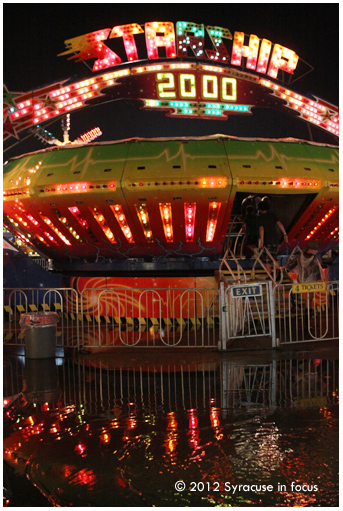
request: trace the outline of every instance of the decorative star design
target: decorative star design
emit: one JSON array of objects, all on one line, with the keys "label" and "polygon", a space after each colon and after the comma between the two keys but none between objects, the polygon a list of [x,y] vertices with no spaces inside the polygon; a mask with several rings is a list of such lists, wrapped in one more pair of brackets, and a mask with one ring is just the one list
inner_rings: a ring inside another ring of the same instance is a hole
[{"label": "decorative star design", "polygon": [[3,134],[5,139],[7,134],[10,136],[12,136],[19,140],[19,135],[18,137],[17,131],[10,118],[8,114],[7,114],[4,119],[3,126]]},{"label": "decorative star design", "polygon": [[7,105],[17,108],[17,105],[14,103],[13,98],[21,96],[24,93],[13,92],[9,92],[6,86],[4,84],[3,89],[3,102]]},{"label": "decorative star design", "polygon": [[44,100],[44,107],[52,107],[54,109],[56,108],[56,104],[57,100],[55,100],[51,99],[50,95],[48,94]]},{"label": "decorative star design", "polygon": [[327,120],[331,120],[333,116],[334,118],[335,114],[337,113],[327,108],[326,112],[322,114],[321,115],[323,119],[323,121]]}]

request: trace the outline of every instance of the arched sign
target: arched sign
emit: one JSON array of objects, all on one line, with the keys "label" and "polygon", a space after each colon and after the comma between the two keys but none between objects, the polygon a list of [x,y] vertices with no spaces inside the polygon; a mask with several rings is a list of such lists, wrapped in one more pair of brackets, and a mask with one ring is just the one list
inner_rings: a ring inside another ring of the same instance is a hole
[{"label": "arched sign", "polygon": [[[314,100],[295,93],[285,86],[275,82],[280,71],[292,74],[297,67],[298,57],[292,50],[251,34],[246,45],[244,33],[235,32],[233,36],[229,30],[218,27],[206,26],[188,22],[177,22],[175,27],[171,22],[152,22],[144,24],[144,29],[135,23],[94,32],[65,41],[68,50],[60,55],[75,54],[71,58],[80,61],[94,59],[93,71],[102,71],[88,79],[72,83],[60,82],[25,93],[9,92],[4,86],[4,121],[3,130],[4,142],[11,137],[19,138],[19,132],[76,110],[114,100],[127,99],[139,101],[143,109],[163,110],[169,116],[188,117],[202,119],[227,119],[230,114],[251,115],[252,108],[261,106],[282,109],[337,136],[339,132],[337,107],[318,98]],[[123,63],[121,57],[102,41],[122,38],[128,62]],[[145,48],[148,58],[138,63],[139,57],[135,37],[145,34]],[[205,49],[205,29],[213,49]],[[233,40],[230,52],[223,41]],[[120,69],[103,71],[118,65]]]}]

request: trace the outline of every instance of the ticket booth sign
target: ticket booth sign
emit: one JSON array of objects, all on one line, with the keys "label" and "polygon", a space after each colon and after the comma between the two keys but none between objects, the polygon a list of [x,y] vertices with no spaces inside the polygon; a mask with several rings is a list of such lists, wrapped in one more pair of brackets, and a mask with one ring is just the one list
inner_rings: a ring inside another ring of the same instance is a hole
[{"label": "ticket booth sign", "polygon": [[326,292],[326,282],[315,282],[313,283],[301,283],[293,284],[292,287],[292,293],[295,294],[314,292]]}]

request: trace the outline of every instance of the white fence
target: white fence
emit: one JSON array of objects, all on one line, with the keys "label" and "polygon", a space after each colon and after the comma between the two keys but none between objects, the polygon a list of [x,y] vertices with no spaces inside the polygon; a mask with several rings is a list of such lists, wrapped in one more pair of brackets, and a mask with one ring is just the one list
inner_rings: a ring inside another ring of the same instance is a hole
[{"label": "white fence", "polygon": [[169,288],[141,289],[130,289],[85,289],[81,294],[80,304],[82,323],[82,346],[91,348],[124,346],[129,347],[139,346],[144,347],[217,347],[219,336],[219,299],[217,289],[204,288],[192,289]]},{"label": "white fence", "polygon": [[179,288],[141,289],[136,288],[116,289],[84,289],[80,295],[72,288],[48,289],[4,289],[4,343],[8,345],[24,345],[24,335],[19,328],[20,314],[28,312],[57,311],[60,319],[57,328],[56,345],[65,348],[90,349],[101,349],[118,347],[177,348],[208,348],[226,350],[231,340],[245,340],[245,348],[250,347],[246,343],[261,338],[270,340],[270,347],[308,342],[339,339],[339,288],[338,281],[326,283],[325,292],[295,293],[292,284],[280,284],[274,287],[271,281],[260,282],[221,286],[219,291],[213,288],[183,289]]},{"label": "white fence", "polygon": [[326,282],[326,290],[319,292],[315,290],[303,293],[295,293],[293,284],[280,284],[274,288],[275,304],[275,322],[276,336],[280,344],[289,345],[301,342],[308,342],[339,339],[339,285],[338,281]]}]

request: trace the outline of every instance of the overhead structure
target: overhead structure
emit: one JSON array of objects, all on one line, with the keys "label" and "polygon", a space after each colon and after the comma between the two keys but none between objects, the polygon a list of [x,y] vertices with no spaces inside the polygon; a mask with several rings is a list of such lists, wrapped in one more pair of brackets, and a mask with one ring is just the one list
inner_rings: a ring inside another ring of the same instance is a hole
[{"label": "overhead structure", "polygon": [[239,215],[242,199],[251,193],[269,196],[288,232],[291,247],[311,239],[326,247],[336,242],[338,237],[338,147],[293,140],[273,140],[241,139],[219,135],[210,137],[163,139],[133,139],[110,143],[94,143],[84,146],[67,146],[46,149],[11,160],[4,166],[4,205],[5,225],[12,232],[54,261],[54,268],[64,270],[73,267],[78,270],[95,261],[110,264],[113,271],[126,268],[128,264],[142,269],[151,267],[143,264],[154,261],[154,268],[161,269],[168,263],[170,269],[214,268],[218,263],[233,216]]},{"label": "overhead structure", "polygon": [[[170,116],[227,120],[228,116],[251,114],[254,107],[268,107],[281,109],[338,137],[339,133],[339,113],[337,107],[319,98],[308,98],[291,90],[289,86],[301,60],[293,50],[255,35],[248,36],[241,32],[231,33],[229,29],[185,22],[147,22],[143,27],[135,23],[96,31],[64,41],[68,50],[59,55],[71,55],[70,59],[80,61],[93,60],[93,72],[97,73],[90,78],[74,82],[62,81],[28,92],[10,92],[4,85],[4,115],[3,134],[5,147],[15,138],[20,140],[20,133],[66,114],[110,101],[121,100],[137,101],[143,109],[163,110]],[[114,43],[124,45],[125,53],[122,57],[109,47]],[[138,43],[145,36],[144,52]],[[229,54],[228,46],[228,41],[233,41]],[[290,79],[286,84],[285,75]],[[210,48],[204,48],[208,42]],[[144,55],[141,61],[139,53]]]},{"label": "overhead structure", "polygon": [[[59,82],[25,93],[10,92],[4,87],[4,149],[29,130],[53,147],[11,159],[4,167],[4,225],[23,241],[51,260],[51,268],[57,271],[84,272],[102,271],[120,274],[124,271],[191,272],[215,270],[235,228],[235,218],[239,216],[241,201],[250,194],[268,195],[288,233],[290,248],[314,239],[324,248],[336,244],[338,237],[338,108],[318,98],[308,98],[289,89],[301,59],[293,50],[256,36],[190,22],[149,22],[142,26],[135,23],[96,31],[65,41],[67,50],[61,54],[78,61],[92,60],[94,75],[85,80]],[[335,146],[290,139],[239,138],[222,136],[139,139],[94,143],[94,139],[102,134],[99,128],[94,128],[72,142],[68,139],[70,113],[92,106],[123,99],[138,102],[142,109],[164,111],[168,116],[226,120],[232,115],[251,115],[256,107],[278,108],[332,134]],[[44,124],[62,116],[64,136],[62,143],[44,128]]]}]

